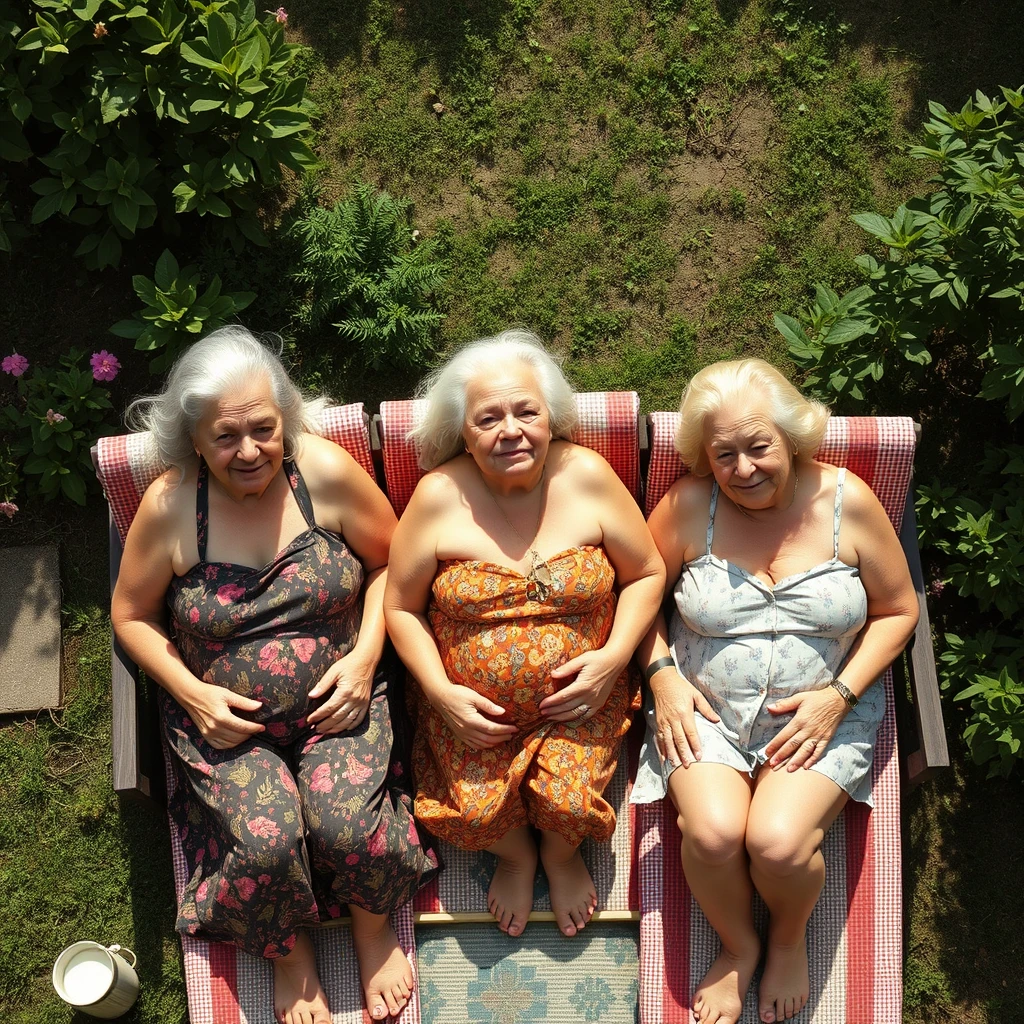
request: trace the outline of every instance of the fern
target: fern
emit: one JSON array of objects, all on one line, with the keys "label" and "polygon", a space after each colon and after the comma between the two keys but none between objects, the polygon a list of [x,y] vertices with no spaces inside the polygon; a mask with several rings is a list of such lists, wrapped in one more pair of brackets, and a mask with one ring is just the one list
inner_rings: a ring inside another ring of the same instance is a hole
[{"label": "fern", "polygon": [[408,221],[409,204],[362,182],[332,208],[314,207],[290,228],[302,247],[302,262],[293,277],[307,288],[298,318],[309,331],[323,331],[328,324],[358,350],[356,354],[375,370],[385,364],[411,367],[422,363],[431,353],[434,331],[444,317],[433,305],[433,294],[443,281],[443,268],[436,256],[435,241],[417,243]]}]

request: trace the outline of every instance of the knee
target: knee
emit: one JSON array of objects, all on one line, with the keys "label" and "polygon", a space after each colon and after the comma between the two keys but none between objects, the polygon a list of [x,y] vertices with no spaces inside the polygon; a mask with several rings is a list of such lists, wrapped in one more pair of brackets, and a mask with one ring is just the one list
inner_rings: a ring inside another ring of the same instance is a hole
[{"label": "knee", "polygon": [[746,848],[753,866],[768,874],[780,877],[792,875],[806,870],[819,847],[820,841],[780,815],[768,821],[752,821],[746,835]]},{"label": "knee", "polygon": [[242,823],[235,856],[247,863],[259,865],[260,869],[272,875],[279,869],[287,871],[300,855],[303,839],[301,821],[298,814],[290,825],[274,817],[258,815]]},{"label": "knee", "polygon": [[726,863],[743,851],[745,821],[722,815],[710,815],[699,818],[679,815],[677,823],[681,833],[684,853],[706,864],[717,865]]}]

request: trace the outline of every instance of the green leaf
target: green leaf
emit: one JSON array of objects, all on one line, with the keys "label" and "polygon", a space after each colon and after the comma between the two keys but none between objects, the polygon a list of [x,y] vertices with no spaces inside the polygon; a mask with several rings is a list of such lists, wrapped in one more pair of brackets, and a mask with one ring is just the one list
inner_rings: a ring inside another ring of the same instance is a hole
[{"label": "green leaf", "polygon": [[86,503],[86,488],[85,483],[81,476],[73,471],[61,476],[61,491],[70,499],[83,507]]},{"label": "green leaf", "polygon": [[775,314],[773,318],[776,328],[792,347],[796,346],[802,349],[810,348],[811,343],[799,322],[789,315],[783,314]]},{"label": "green leaf", "polygon": [[141,322],[137,320],[126,320],[117,321],[108,331],[116,336],[131,339],[136,339],[142,334],[145,329],[145,325]]},{"label": "green leaf", "polygon": [[823,345],[837,345],[846,344],[866,334],[875,334],[876,327],[868,323],[850,318],[842,318],[835,322],[820,339]]},{"label": "green leaf", "polygon": [[181,56],[187,61],[192,64],[212,70],[226,72],[226,70],[220,62],[205,56],[187,43],[182,43],[180,50]]},{"label": "green leaf", "polygon": [[887,219],[876,213],[862,213],[853,215],[851,219],[864,230],[882,240],[886,240],[892,237],[894,228],[892,223]]},{"label": "green leaf", "polygon": [[157,261],[155,268],[155,277],[156,287],[165,292],[169,292],[174,288],[180,272],[178,263],[174,256],[169,249],[165,249]]}]

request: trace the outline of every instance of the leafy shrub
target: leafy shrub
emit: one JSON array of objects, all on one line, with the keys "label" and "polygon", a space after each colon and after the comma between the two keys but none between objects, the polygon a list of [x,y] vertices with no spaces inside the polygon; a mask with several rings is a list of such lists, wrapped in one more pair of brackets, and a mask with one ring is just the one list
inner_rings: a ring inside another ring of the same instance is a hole
[{"label": "leafy shrub", "polygon": [[297,319],[306,330],[317,333],[329,324],[354,346],[365,362],[375,368],[388,364],[411,367],[421,363],[430,351],[432,333],[444,317],[432,305],[432,293],[444,280],[434,241],[418,241],[408,222],[409,203],[373,189],[369,184],[358,184],[349,195],[329,210],[314,206],[294,223],[289,232],[300,243],[303,251],[294,277],[307,290]]},{"label": "leafy shrub", "polygon": [[133,286],[138,297],[147,305],[131,319],[119,321],[110,329],[113,334],[134,340],[136,350],[159,353],[150,361],[150,372],[161,373],[171,365],[183,349],[204,334],[220,327],[253,301],[255,294],[250,292],[223,293],[219,276],[214,276],[209,286],[200,295],[201,273],[194,265],[180,269],[177,261],[169,250],[165,250],[156,263],[154,280],[139,274],[133,277]]},{"label": "leafy shrub", "polygon": [[105,351],[93,354],[91,371],[80,366],[85,353],[73,349],[63,356],[57,369],[35,367],[29,375],[27,360],[17,355],[4,359],[4,371],[17,377],[17,399],[3,409],[3,417],[11,430],[4,457],[0,458],[0,474],[4,503],[9,504],[17,485],[19,469],[29,494],[38,494],[48,501],[62,495],[79,504],[86,504],[87,482],[95,479],[89,450],[97,437],[107,432],[107,417],[112,408],[107,391],[101,384],[114,378],[120,366],[117,360]]},{"label": "leafy shrub", "polygon": [[256,190],[279,182],[282,165],[301,172],[316,162],[307,144],[312,106],[305,98],[305,80],[289,70],[300,48],[283,40],[283,9],[258,20],[253,0],[224,0],[208,6],[185,0],[150,0],[129,5],[117,0],[31,0],[25,13],[0,0],[0,159],[24,161],[42,175],[31,185],[38,197],[30,218],[35,225],[57,215],[86,230],[77,252],[91,268],[119,264],[123,243],[160,221],[171,231],[175,213],[218,218],[223,232],[239,247],[245,239],[266,243],[256,216]]},{"label": "leafy shrub", "polygon": [[[1004,87],[1000,102],[979,93],[958,112],[931,102],[925,144],[910,149],[910,157],[937,163],[934,190],[899,207],[891,218],[871,211],[852,218],[880,243],[881,252],[857,257],[866,281],[842,296],[821,285],[800,320],[781,313],[774,318],[794,360],[808,371],[806,384],[824,398],[856,407],[878,395],[882,378],[922,392],[933,381],[943,393],[939,407],[922,410],[949,424],[948,390],[951,379],[976,385],[981,404],[992,403],[1009,424],[996,425],[983,447],[976,441],[980,426],[995,416],[986,410],[963,420],[964,435],[947,439],[946,458],[961,443],[971,447],[959,457],[974,468],[954,483],[935,481],[920,489],[917,505],[922,542],[934,551],[941,566],[937,589],[952,587],[960,599],[955,614],[982,627],[982,637],[1004,636],[1018,629],[1024,606],[1024,447],[1018,441],[1024,394],[1024,94]],[[954,699],[972,702],[965,739],[976,762],[990,764],[990,774],[1006,774],[1023,755],[1024,711],[1020,682],[1024,645],[968,642],[949,632],[941,656],[946,686],[958,689]]]}]

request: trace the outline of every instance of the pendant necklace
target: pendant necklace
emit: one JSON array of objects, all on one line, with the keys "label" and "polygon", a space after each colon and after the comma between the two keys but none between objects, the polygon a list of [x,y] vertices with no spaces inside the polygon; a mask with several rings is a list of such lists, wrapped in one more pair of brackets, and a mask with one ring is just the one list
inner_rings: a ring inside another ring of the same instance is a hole
[{"label": "pendant necklace", "polygon": [[[786,508],[778,511],[787,511],[794,504],[799,482],[798,470],[795,461],[793,466],[794,474],[794,489],[791,499]],[[733,502],[734,505],[741,514],[752,521],[759,522],[753,515],[737,502]]]},{"label": "pendant necklace", "polygon": [[[532,563],[530,570],[526,575],[527,580],[536,584],[543,588],[549,588],[552,584],[552,577],[549,566],[541,557],[537,549],[528,543],[509,518],[498,502],[497,498],[485,482],[484,487],[507,524],[520,541],[527,547],[527,551]],[[542,471],[541,488],[541,501],[537,527],[534,540],[540,529],[546,504],[546,468]]]}]

